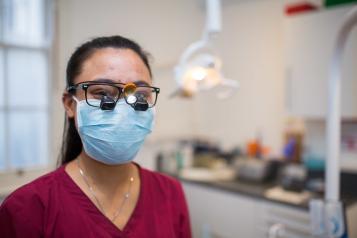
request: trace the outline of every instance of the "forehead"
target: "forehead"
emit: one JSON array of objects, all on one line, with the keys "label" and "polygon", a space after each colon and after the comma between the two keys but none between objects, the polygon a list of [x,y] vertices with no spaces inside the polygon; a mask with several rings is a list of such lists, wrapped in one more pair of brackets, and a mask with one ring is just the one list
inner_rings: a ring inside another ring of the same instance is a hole
[{"label": "forehead", "polygon": [[148,69],[142,60],[137,53],[132,50],[128,49],[104,48],[96,50],[83,64],[82,67],[81,72],[76,78],[75,83],[78,83],[86,81],[94,81],[100,79],[108,79],[114,82],[127,83],[139,81],[144,81],[151,85],[151,79],[150,74]]}]

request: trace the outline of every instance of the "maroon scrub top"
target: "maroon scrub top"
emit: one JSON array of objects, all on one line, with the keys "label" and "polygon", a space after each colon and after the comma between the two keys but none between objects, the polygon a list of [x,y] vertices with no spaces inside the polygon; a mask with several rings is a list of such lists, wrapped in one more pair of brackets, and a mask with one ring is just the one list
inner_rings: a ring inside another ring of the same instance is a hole
[{"label": "maroon scrub top", "polygon": [[109,237],[122,238],[191,238],[191,231],[188,210],[181,184],[176,180],[168,176],[139,167],[141,180],[140,195],[136,206],[126,226],[120,231],[108,218],[104,216],[64,170],[65,166],[61,166],[57,170],[45,175],[18,189],[6,198],[0,208],[0,238],[16,237],[27,238],[49,237],[54,238],[58,237],[65,238],[83,237],[90,238],[105,238]]}]

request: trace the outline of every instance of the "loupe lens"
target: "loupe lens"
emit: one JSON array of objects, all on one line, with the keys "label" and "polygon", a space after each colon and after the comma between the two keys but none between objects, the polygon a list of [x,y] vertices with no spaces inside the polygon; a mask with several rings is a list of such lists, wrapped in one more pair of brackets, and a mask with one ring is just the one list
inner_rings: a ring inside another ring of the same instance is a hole
[{"label": "loupe lens", "polygon": [[114,109],[116,105],[116,101],[113,99],[109,97],[105,96],[103,96],[100,103],[100,108],[103,110],[112,110]]},{"label": "loupe lens", "polygon": [[132,106],[135,110],[141,111],[145,111],[150,107],[154,107],[157,96],[157,91],[153,87],[146,85],[138,85],[131,83],[125,85],[123,90],[125,99],[128,104]]},{"label": "loupe lens", "polygon": [[131,95],[127,97],[127,102],[130,104],[132,104],[136,102],[137,101],[137,97],[135,95]]}]

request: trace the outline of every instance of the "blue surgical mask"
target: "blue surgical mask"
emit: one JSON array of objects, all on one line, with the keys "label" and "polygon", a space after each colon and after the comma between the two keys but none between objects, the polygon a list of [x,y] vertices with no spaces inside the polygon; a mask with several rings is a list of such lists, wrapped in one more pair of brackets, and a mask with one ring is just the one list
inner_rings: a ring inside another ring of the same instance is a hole
[{"label": "blue surgical mask", "polygon": [[[153,124],[154,112],[152,108],[150,108],[146,111],[136,111],[124,101],[119,100],[114,110],[112,111],[106,111],[88,105],[85,100],[79,101],[75,98],[74,98],[77,102],[77,122],[79,134],[81,138],[85,152],[92,158],[105,164],[112,165],[124,164],[133,160],[141,147],[146,137],[152,130]],[[94,101],[91,104],[100,103],[100,100],[90,99]]]}]

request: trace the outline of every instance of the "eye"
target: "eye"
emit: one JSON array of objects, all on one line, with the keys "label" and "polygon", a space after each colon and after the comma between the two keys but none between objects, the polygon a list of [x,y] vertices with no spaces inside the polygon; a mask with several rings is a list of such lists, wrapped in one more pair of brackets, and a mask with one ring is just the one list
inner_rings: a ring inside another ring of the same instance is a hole
[{"label": "eye", "polygon": [[147,99],[151,97],[152,91],[151,89],[147,88],[139,88],[135,93],[136,96],[138,97],[145,98]]},{"label": "eye", "polygon": [[108,95],[108,92],[103,90],[97,90],[90,92],[95,95],[106,96]]},{"label": "eye", "polygon": [[100,85],[90,85],[90,86],[87,91],[88,96],[89,98],[100,99],[104,96],[106,96],[110,97],[115,100],[116,100],[120,93],[120,89],[119,88],[112,85],[106,85],[102,84]]}]

